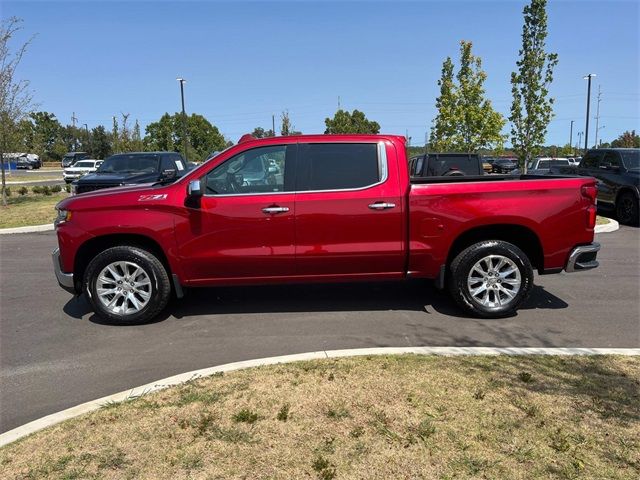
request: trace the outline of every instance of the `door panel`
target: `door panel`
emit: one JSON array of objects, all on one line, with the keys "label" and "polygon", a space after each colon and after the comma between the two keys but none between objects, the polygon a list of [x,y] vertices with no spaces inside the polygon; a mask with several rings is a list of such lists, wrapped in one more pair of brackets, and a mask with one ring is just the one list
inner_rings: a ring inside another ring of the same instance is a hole
[{"label": "door panel", "polygon": [[[404,269],[403,234],[403,205],[399,186],[395,151],[392,146],[381,145],[379,149],[385,157],[393,160],[386,164],[385,180],[381,183],[365,188],[356,188],[347,190],[301,191],[296,192],[296,262],[298,275],[402,274]],[[333,175],[338,176],[335,184],[358,181],[350,171],[340,177],[340,162],[327,167]],[[302,178],[309,174],[308,156],[302,143],[299,149],[298,171]],[[330,187],[326,180],[317,182],[325,187]],[[371,175],[364,167],[364,176]],[[377,204],[386,203],[385,208]],[[307,185],[301,188],[313,188]]]},{"label": "door panel", "polygon": [[[201,208],[189,210],[188,226],[190,230],[184,237],[190,239],[179,244],[180,253],[187,278],[195,280],[283,276],[293,275],[295,271],[294,225],[295,225],[294,193],[268,195],[226,196],[206,196],[202,198]],[[277,213],[265,213],[262,209],[278,207],[290,210]]]},{"label": "door panel", "polygon": [[201,198],[200,208],[187,209],[187,220],[176,227],[178,247],[187,278],[193,281],[205,283],[228,279],[249,280],[253,278],[290,276],[295,274],[295,195],[292,191],[295,178],[295,158],[297,145],[267,145],[243,151],[219,164],[201,178],[202,189],[207,193]]}]

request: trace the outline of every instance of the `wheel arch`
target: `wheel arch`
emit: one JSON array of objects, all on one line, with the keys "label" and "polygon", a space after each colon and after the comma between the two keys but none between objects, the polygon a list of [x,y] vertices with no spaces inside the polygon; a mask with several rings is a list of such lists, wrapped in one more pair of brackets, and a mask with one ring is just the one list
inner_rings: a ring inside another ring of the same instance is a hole
[{"label": "wheel arch", "polygon": [[533,267],[540,272],[544,270],[544,257],[542,245],[539,238],[535,232],[526,226],[513,224],[495,224],[491,225],[477,226],[463,232],[455,239],[450,248],[447,256],[446,265],[450,265],[454,258],[461,252],[468,247],[476,243],[486,240],[500,240],[508,242],[520,248],[527,256]]},{"label": "wheel arch", "polygon": [[120,246],[128,246],[137,247],[148,251],[152,253],[158,258],[165,268],[170,278],[172,272],[169,262],[162,248],[158,242],[149,236],[138,234],[122,233],[124,234],[110,234],[93,237],[82,244],[78,249],[75,256],[74,269],[74,277],[76,285],[76,291],[81,291],[85,271],[90,262],[99,253],[109,248]]}]

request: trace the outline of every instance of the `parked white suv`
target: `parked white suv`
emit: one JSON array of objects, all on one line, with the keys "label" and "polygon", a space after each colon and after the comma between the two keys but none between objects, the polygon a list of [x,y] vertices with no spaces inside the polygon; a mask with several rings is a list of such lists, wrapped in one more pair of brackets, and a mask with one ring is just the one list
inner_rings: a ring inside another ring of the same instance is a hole
[{"label": "parked white suv", "polygon": [[73,166],[65,168],[63,172],[63,178],[66,183],[70,183],[75,180],[76,180],[89,173],[95,172],[99,166],[103,163],[103,160],[84,159],[76,162]]}]

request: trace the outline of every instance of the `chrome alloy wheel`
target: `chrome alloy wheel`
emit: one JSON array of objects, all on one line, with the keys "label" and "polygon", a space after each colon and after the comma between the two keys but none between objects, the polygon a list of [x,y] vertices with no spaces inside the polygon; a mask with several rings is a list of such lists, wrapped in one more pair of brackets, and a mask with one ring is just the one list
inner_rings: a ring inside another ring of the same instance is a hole
[{"label": "chrome alloy wheel", "polygon": [[498,308],[509,304],[516,296],[520,290],[521,282],[521,275],[517,266],[510,258],[500,255],[489,255],[477,261],[468,274],[467,285],[470,295],[475,302],[485,307],[492,308]]},{"label": "chrome alloy wheel", "polygon": [[151,297],[152,287],[150,278],[146,271],[136,264],[128,261],[118,261],[108,265],[99,273],[96,285],[96,292],[100,301],[111,313],[122,316],[136,313],[142,310],[148,303]]}]

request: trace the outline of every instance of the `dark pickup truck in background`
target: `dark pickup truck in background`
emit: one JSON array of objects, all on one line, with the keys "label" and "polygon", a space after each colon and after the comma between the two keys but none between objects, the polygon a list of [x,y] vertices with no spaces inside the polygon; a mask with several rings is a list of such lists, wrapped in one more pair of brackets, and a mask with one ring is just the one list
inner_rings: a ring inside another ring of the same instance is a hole
[{"label": "dark pickup truck in background", "polygon": [[107,158],[98,168],[95,173],[87,174],[72,184],[72,194],[78,194],[126,185],[133,185],[159,182],[172,181],[184,174],[189,169],[181,154],[173,152],[134,152],[130,153],[117,154]]},{"label": "dark pickup truck in background", "polygon": [[569,175],[577,175],[596,178],[598,191],[597,196],[598,208],[605,212],[614,213],[620,223],[637,226],[639,222],[640,200],[640,149],[622,148],[611,148],[607,149],[591,149],[583,157],[578,166],[564,167],[557,169],[552,168],[552,174]]}]

